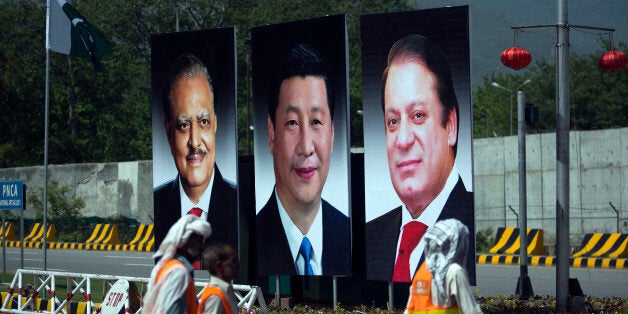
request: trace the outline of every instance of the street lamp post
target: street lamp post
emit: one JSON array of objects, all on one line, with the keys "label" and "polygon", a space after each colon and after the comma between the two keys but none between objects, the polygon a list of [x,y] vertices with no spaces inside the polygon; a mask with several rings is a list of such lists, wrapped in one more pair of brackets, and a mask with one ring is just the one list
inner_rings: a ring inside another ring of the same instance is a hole
[{"label": "street lamp post", "polygon": [[521,84],[515,88],[514,89],[510,89],[505,87],[494,81],[492,82],[492,86],[506,91],[510,93],[510,116],[509,123],[510,133],[509,135],[513,136],[513,126],[512,122],[513,118],[513,93],[518,90],[525,85],[531,82],[531,81],[532,80],[528,79]]}]

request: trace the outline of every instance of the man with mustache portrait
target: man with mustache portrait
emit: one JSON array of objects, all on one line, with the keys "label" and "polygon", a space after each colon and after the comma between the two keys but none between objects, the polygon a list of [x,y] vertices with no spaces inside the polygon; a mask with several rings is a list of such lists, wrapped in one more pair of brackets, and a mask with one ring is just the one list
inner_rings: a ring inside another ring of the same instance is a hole
[{"label": "man with mustache portrait", "polygon": [[213,231],[212,236],[206,240],[206,244],[217,242],[224,242],[234,247],[238,247],[237,208],[237,193],[235,184],[223,178],[215,162],[216,134],[218,127],[214,104],[214,87],[205,65],[197,56],[187,53],[178,57],[170,68],[168,79],[162,91],[162,103],[164,115],[164,126],[169,146],[178,174],[174,179],[163,184],[154,190],[155,247],[159,246],[170,228],[181,216],[191,214],[211,223]]}]

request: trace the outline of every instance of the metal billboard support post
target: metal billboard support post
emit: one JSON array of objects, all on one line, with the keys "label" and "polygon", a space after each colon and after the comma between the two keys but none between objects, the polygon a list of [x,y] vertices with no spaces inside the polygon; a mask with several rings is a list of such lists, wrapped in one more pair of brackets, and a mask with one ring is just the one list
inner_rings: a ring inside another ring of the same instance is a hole
[{"label": "metal billboard support post", "polygon": [[279,275],[277,275],[275,276],[276,282],[276,289],[275,300],[276,304],[280,309],[281,307],[280,290],[280,279]]},{"label": "metal billboard support post", "polygon": [[24,210],[20,211],[20,239],[21,243],[20,248],[20,269],[24,269],[24,214],[23,216]]},{"label": "metal billboard support post", "polygon": [[333,294],[333,307],[334,311],[336,311],[338,307],[337,294],[337,276],[333,276],[332,280],[333,280],[332,284],[333,284],[332,290]]},{"label": "metal billboard support post", "polygon": [[388,282],[388,292],[389,296],[388,301],[388,309],[389,311],[393,311],[394,303],[393,283],[392,281],[390,282]]},{"label": "metal billboard support post", "polygon": [[24,206],[20,212],[20,237],[21,241],[20,250],[20,269],[24,269],[24,216],[23,214],[25,209],[27,189],[27,188],[26,184],[24,187],[23,196],[23,202]]},{"label": "metal billboard support post", "polygon": [[527,254],[527,198],[526,175],[526,145],[525,138],[526,132],[525,109],[525,93],[519,90],[517,96],[518,104],[518,152],[519,174],[519,218],[520,256],[519,260],[520,268],[520,273],[515,294],[519,295],[520,299],[526,299],[534,296],[534,294],[528,273]]},{"label": "metal billboard support post", "polygon": [[2,243],[3,247],[2,251],[3,261],[3,270],[2,283],[6,282],[6,236],[7,232],[6,219],[6,211],[3,210],[2,213]]}]

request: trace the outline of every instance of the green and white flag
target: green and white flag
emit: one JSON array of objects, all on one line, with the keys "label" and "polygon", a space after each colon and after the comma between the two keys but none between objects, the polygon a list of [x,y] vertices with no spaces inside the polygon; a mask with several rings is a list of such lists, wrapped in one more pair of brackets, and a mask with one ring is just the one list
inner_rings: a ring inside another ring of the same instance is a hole
[{"label": "green and white flag", "polygon": [[48,0],[50,9],[49,14],[49,37],[48,48],[53,51],[79,57],[91,62],[96,70],[100,72],[105,72],[104,65],[98,60],[114,46],[101,32],[87,21],[77,10],[64,0]]}]

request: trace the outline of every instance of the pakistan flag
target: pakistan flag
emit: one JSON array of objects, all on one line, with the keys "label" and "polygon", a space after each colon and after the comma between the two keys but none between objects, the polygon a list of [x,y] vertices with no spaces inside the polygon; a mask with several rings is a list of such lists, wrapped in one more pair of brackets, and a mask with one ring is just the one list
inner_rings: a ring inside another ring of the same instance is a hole
[{"label": "pakistan flag", "polygon": [[97,72],[105,72],[105,68],[99,59],[115,45],[108,41],[104,34],[88,22],[77,10],[64,0],[49,0],[49,50],[82,58],[92,63]]}]

